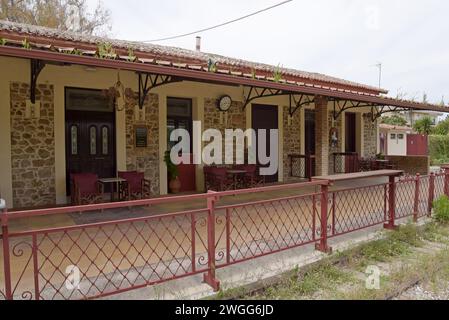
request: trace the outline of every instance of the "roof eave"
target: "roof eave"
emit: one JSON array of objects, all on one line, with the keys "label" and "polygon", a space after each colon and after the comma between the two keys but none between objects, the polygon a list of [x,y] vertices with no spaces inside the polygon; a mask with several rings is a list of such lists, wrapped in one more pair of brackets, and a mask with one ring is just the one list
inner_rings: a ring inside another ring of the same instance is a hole
[{"label": "roof eave", "polygon": [[192,81],[204,81],[229,85],[255,86],[254,87],[277,89],[292,93],[327,96],[327,97],[375,104],[395,107],[419,110],[431,110],[445,113],[449,113],[449,108],[441,106],[433,105],[401,100],[385,97],[352,92],[345,90],[332,90],[314,86],[303,86],[285,83],[273,82],[210,72],[164,66],[152,64],[135,63],[117,60],[112,60],[46,51],[4,46],[0,46],[0,55],[19,58],[36,59],[47,61],[114,69],[165,75],[178,77]]}]

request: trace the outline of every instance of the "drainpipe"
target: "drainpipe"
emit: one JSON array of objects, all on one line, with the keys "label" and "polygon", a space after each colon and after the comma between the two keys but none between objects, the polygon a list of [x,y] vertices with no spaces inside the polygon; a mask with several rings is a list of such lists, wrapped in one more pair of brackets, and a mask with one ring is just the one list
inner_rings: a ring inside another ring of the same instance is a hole
[{"label": "drainpipe", "polygon": [[201,51],[201,38],[202,37],[198,36],[196,38],[196,51],[199,52]]}]

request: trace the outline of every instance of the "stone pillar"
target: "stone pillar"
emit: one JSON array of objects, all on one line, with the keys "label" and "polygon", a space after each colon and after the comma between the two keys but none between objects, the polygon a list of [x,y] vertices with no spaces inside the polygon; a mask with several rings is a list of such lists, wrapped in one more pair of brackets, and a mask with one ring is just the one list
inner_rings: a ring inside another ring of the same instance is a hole
[{"label": "stone pillar", "polygon": [[322,96],[316,96],[315,99],[316,121],[315,127],[316,127],[315,141],[316,149],[316,176],[328,175],[329,163],[329,133],[328,110],[328,99]]}]

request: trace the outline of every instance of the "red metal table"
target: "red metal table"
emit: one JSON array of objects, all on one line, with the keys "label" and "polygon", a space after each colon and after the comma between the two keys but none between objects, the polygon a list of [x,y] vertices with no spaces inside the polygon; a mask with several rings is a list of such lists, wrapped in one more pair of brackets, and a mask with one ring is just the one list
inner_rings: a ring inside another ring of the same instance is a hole
[{"label": "red metal table", "polygon": [[[122,178],[115,177],[113,178],[103,178],[99,179],[99,182],[104,185],[109,184],[111,185],[111,202],[114,202],[115,200],[115,190],[117,190],[117,194],[119,189],[120,191],[120,185],[125,182],[126,182],[126,180]],[[114,186],[116,187],[114,191]]]}]

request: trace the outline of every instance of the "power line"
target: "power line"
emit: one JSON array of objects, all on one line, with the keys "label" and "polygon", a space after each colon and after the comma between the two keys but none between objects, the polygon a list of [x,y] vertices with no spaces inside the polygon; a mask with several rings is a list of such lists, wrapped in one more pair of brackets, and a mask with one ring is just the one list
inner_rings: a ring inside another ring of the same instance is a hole
[{"label": "power line", "polygon": [[262,13],[280,6],[293,1],[294,0],[286,0],[274,5],[257,11],[238,18],[210,27],[202,29],[196,31],[183,34],[158,39],[143,41],[141,42],[157,42],[175,39],[184,37],[204,32],[208,31],[224,26],[237,22],[256,15]]}]

